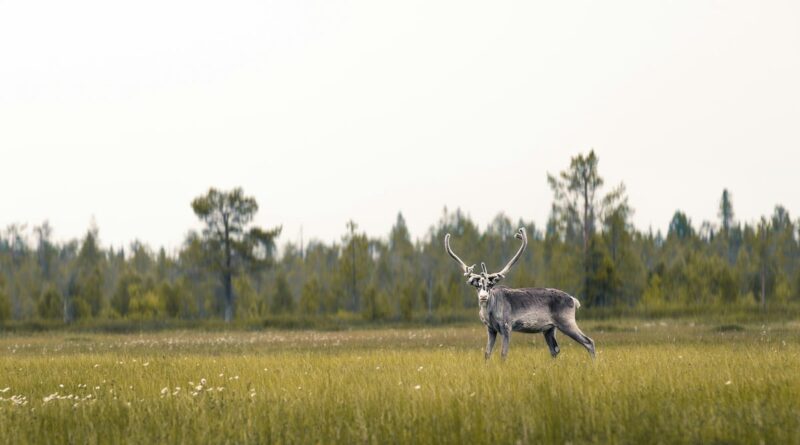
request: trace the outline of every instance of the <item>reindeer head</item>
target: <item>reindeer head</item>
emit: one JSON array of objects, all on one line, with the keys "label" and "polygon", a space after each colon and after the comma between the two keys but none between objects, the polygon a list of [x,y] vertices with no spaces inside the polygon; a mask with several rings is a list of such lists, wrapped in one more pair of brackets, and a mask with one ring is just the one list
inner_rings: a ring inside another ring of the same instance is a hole
[{"label": "reindeer head", "polygon": [[475,287],[478,291],[478,296],[479,304],[484,305],[488,302],[489,292],[494,286],[504,278],[514,264],[518,261],[527,245],[527,238],[524,229],[520,228],[515,235],[516,238],[521,240],[522,244],[514,256],[501,271],[494,273],[488,273],[485,263],[481,263],[481,274],[473,273],[475,265],[467,266],[452,250],[449,242],[450,236],[449,232],[445,237],[445,245],[447,253],[458,263],[463,271],[469,285]]}]

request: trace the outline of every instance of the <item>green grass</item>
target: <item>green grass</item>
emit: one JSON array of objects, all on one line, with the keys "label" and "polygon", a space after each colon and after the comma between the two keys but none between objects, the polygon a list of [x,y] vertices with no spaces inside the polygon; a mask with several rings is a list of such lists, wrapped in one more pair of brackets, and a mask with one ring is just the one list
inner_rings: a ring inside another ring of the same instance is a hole
[{"label": "green grass", "polygon": [[800,324],[791,322],[766,325],[702,325],[677,321],[582,321],[584,331],[598,342],[598,358],[592,362],[584,349],[561,335],[562,354],[552,361],[541,335],[514,334],[508,361],[483,361],[484,332],[479,325],[411,330],[212,332],[172,331],[134,335],[75,333],[10,334],[0,337],[0,392],[0,422],[0,443],[451,443],[800,443]]}]

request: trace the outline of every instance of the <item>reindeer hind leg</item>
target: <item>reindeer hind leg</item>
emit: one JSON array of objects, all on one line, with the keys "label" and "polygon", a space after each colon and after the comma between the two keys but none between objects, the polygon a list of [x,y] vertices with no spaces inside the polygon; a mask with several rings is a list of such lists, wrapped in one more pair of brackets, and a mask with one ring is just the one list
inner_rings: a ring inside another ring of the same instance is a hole
[{"label": "reindeer hind leg", "polygon": [[546,342],[548,346],[552,357],[555,359],[560,352],[560,349],[556,340],[556,329],[554,326],[544,331],[544,337]]},{"label": "reindeer hind leg", "polygon": [[559,330],[586,348],[592,358],[595,358],[595,345],[593,340],[587,336],[580,330],[575,322],[569,322],[558,326]]}]

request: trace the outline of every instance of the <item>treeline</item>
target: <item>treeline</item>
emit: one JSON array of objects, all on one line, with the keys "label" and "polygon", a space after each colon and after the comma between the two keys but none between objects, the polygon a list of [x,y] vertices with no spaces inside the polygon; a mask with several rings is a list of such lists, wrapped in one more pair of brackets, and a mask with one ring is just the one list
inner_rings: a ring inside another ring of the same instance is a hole
[{"label": "treeline", "polygon": [[566,170],[548,177],[554,198],[551,214],[544,226],[500,214],[483,230],[461,211],[445,211],[422,239],[412,240],[401,213],[385,238],[370,238],[350,221],[340,243],[311,242],[306,246],[287,242],[279,258],[274,247],[281,228],[266,230],[250,224],[259,206],[239,188],[228,192],[213,189],[190,204],[205,227],[201,232],[191,232],[179,252],[171,255],[136,241],[126,248],[102,247],[96,227],[90,228],[82,239],[55,243],[47,221],[29,230],[25,225],[12,225],[0,234],[0,321],[57,320],[67,323],[83,320],[224,319],[256,320],[272,317],[330,317],[373,320],[445,319],[476,308],[476,294],[443,249],[444,234],[451,233],[453,249],[469,264],[485,262],[490,269],[502,267],[519,246],[513,234],[521,226],[528,232],[529,246],[504,283],[516,287],[558,287],[578,297],[587,308],[651,311],[672,307],[717,309],[734,306],[756,311],[769,305],[781,306],[800,302],[800,220],[794,222],[784,207],[777,205],[773,213],[753,223],[736,221],[731,193],[722,191],[717,221],[695,225],[683,211],[675,211],[666,233],[637,230],[630,222],[632,211],[622,184],[605,192],[595,152],[574,157]]}]

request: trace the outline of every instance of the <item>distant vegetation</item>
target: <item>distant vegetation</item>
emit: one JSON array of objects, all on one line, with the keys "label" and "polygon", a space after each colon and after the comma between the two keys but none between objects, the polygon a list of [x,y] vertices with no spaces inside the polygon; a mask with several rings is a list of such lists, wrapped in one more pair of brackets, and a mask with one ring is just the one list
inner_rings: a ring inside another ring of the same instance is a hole
[{"label": "distant vegetation", "polygon": [[0,324],[39,323],[46,325],[109,323],[115,320],[145,322],[179,320],[186,322],[220,319],[232,322],[274,320],[284,325],[311,318],[373,322],[427,320],[431,322],[462,319],[466,310],[474,311],[477,297],[442,248],[445,233],[453,233],[452,245],[468,263],[484,261],[491,267],[503,264],[518,246],[513,234],[518,227],[525,227],[531,244],[505,284],[520,287],[558,287],[578,297],[589,314],[632,315],[733,311],[749,313],[800,307],[800,221],[793,221],[784,207],[776,205],[773,214],[753,223],[736,221],[732,195],[724,189],[720,199],[718,221],[694,224],[686,213],[676,209],[666,234],[634,228],[624,185],[605,189],[595,152],[574,157],[566,170],[548,178],[554,197],[550,216],[544,227],[524,220],[514,222],[501,213],[482,231],[462,210],[446,211],[422,239],[412,241],[401,213],[385,238],[370,238],[351,220],[340,243],[329,244],[313,241],[307,245],[288,243],[279,258],[274,247],[281,228],[264,229],[250,225],[259,205],[241,190],[223,191],[212,189],[190,204],[205,227],[200,233],[191,232],[175,256],[138,242],[119,249],[101,246],[97,227],[90,228],[82,239],[59,244],[52,240],[52,229],[46,221],[30,230],[23,224],[10,225],[0,235]]}]

